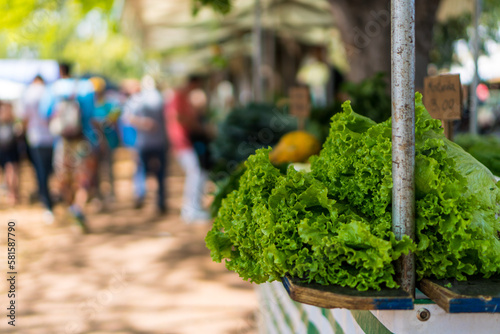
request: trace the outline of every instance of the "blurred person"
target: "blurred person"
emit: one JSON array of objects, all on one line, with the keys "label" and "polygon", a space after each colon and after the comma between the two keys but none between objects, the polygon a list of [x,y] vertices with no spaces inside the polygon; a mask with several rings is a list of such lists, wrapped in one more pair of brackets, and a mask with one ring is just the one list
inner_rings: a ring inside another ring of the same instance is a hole
[{"label": "blurred person", "polygon": [[[120,94],[121,98],[120,103],[122,110],[125,110],[125,106],[131,101],[131,96],[139,92],[140,92],[140,84],[139,80],[133,79],[124,79],[121,84]],[[126,121],[125,117],[120,117],[118,121],[118,125],[120,138],[121,142],[125,147],[133,149],[135,141],[136,133],[135,129]]]},{"label": "blurred person", "polygon": [[183,203],[181,211],[181,216],[185,222],[190,223],[197,221],[206,221],[210,219],[210,215],[207,211],[203,209],[202,202],[205,184],[207,179],[207,172],[202,167],[192,141],[193,137],[202,135],[206,131],[200,120],[197,109],[193,106],[190,100],[190,93],[201,87],[201,78],[196,76],[191,76],[186,84],[178,90],[175,90],[171,99],[166,107],[167,119],[167,130],[174,153],[186,175],[183,198]]},{"label": "blurred person", "polygon": [[[89,79],[92,83],[95,90],[95,98],[94,125],[99,133],[100,139],[97,152],[98,160],[98,170],[96,174],[96,186],[99,197],[106,200],[112,199],[115,195],[114,190],[114,179],[112,161],[113,153],[119,144],[119,140],[117,126],[117,122],[120,115],[120,109],[118,103],[110,99],[106,95],[106,81],[100,77],[93,77]],[[101,174],[107,177],[109,185],[109,189],[107,198],[103,198],[100,189]]]},{"label": "blurred person", "polygon": [[87,233],[88,229],[84,213],[84,207],[88,199],[90,186],[97,167],[96,152],[99,142],[99,138],[92,124],[95,110],[94,95],[94,88],[89,80],[71,78],[71,68],[69,64],[59,64],[60,78],[46,90],[40,104],[40,112],[42,116],[49,120],[49,129],[58,139],[55,146],[54,157],[54,168],[59,180],[60,191],[64,201],[69,205],[69,213],[81,228],[83,232]]},{"label": "blurred person", "polygon": [[36,175],[38,187],[38,195],[46,209],[45,218],[47,223],[52,223],[54,219],[53,212],[53,205],[50,194],[48,183],[49,177],[52,171],[52,165],[54,138],[50,132],[47,119],[39,113],[40,102],[45,90],[45,84],[43,78],[37,75],[28,87],[25,92],[22,99],[23,109],[23,116],[26,129],[26,136],[28,147],[29,155],[34,167]]},{"label": "blurred person", "polygon": [[189,138],[196,154],[201,168],[208,173],[211,167],[211,158],[209,146],[210,143],[215,136],[215,130],[209,122],[208,113],[208,101],[207,96],[202,89],[196,88],[189,93],[189,101],[195,112],[196,118],[200,126],[189,134]]},{"label": "blurred person", "polygon": [[167,211],[165,189],[165,182],[167,163],[167,159],[166,154],[168,146],[163,111],[163,99],[161,94],[156,88],[154,80],[151,76],[145,76],[141,83],[141,87],[132,87],[130,97],[124,108],[124,119],[134,128],[136,133],[133,147],[136,151],[138,156],[136,173],[134,179],[136,208],[142,208],[146,194],[146,180],[147,172],[151,172],[155,175],[158,185],[157,203],[156,204],[158,211],[162,214]]},{"label": "blurred person", "polygon": [[7,186],[8,194],[8,205],[16,205],[19,200],[19,163],[20,157],[17,142],[19,130],[16,127],[12,104],[4,101],[0,101],[0,166],[4,174],[4,179]]}]

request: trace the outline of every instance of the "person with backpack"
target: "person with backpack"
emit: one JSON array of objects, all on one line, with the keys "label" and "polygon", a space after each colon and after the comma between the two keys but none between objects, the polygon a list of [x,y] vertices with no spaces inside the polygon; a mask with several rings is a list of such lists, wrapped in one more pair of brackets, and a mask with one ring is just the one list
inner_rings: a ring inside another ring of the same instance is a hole
[{"label": "person with backpack", "polygon": [[19,193],[18,189],[19,181],[19,167],[20,155],[18,149],[18,143],[19,131],[16,131],[15,120],[12,104],[10,102],[0,101],[0,167],[4,173],[4,178],[8,191],[8,204],[12,206],[17,204],[19,200]]},{"label": "person with backpack", "polygon": [[56,175],[59,179],[60,193],[64,201],[70,206],[69,211],[71,216],[80,227],[84,233],[88,232],[83,209],[88,198],[91,185],[97,169],[96,151],[101,139],[93,126],[95,105],[94,98],[94,88],[91,82],[85,79],[73,79],[70,75],[71,68],[69,64],[59,64],[60,78],[47,89],[40,103],[40,114],[49,121],[49,130],[57,139],[55,146],[53,163]]}]

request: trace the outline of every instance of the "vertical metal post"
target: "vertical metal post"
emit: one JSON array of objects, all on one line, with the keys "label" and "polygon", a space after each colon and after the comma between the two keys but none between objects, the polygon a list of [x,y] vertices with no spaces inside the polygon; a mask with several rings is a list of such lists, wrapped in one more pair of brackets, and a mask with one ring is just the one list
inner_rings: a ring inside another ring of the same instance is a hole
[{"label": "vertical metal post", "polygon": [[474,31],[472,44],[473,44],[474,70],[473,80],[470,87],[470,102],[469,106],[470,126],[470,134],[478,134],[477,123],[477,113],[478,101],[476,92],[477,86],[479,82],[478,67],[479,47],[479,34],[478,32],[479,18],[481,14],[481,0],[475,0],[474,20]]},{"label": "vertical metal post", "polygon": [[[392,204],[392,227],[398,241],[406,234],[414,239],[415,227],[415,196],[414,181],[415,159],[415,133],[414,129],[415,121],[414,87],[415,71],[415,0],[391,0],[391,69],[392,99],[392,175],[393,181]],[[403,289],[413,295],[415,288],[415,276],[414,257],[412,253],[399,259],[397,269],[401,279],[400,283]]]},{"label": "vertical metal post", "polygon": [[263,97],[262,84],[262,75],[261,71],[262,65],[262,37],[261,14],[261,4],[260,0],[255,0],[254,20],[253,35],[253,84],[254,102],[262,102]]}]

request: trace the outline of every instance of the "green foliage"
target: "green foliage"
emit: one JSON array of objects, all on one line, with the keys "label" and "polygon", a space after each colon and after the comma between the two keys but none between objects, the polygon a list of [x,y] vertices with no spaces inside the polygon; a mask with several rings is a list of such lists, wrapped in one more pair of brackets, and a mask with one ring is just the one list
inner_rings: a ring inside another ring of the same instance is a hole
[{"label": "green foliage", "polygon": [[[417,273],[419,277],[429,277],[465,279],[466,275],[483,273],[486,277],[495,272],[500,272],[500,264],[493,259],[500,255],[500,243],[495,233],[500,229],[496,215],[500,193],[490,172],[470,155],[444,137],[439,121],[431,119],[421,101],[421,95],[417,93],[416,108],[415,150],[416,154],[416,209]],[[345,105],[344,113],[334,116],[330,136],[317,160],[313,162],[313,172],[316,178],[324,182],[334,198],[347,201],[381,228],[389,228],[391,223],[392,162],[391,157],[391,120],[371,126],[369,120],[353,113],[349,105]]]},{"label": "green foliage", "polygon": [[3,29],[0,33],[0,40],[5,41],[0,48],[0,58],[27,58],[52,59],[68,61],[77,64],[76,69],[81,73],[99,73],[112,78],[119,78],[139,74],[141,66],[141,57],[140,52],[135,52],[133,42],[118,31],[116,20],[111,16],[113,1],[109,0],[95,0],[85,1],[81,0],[37,1],[0,0],[3,11],[2,24]]},{"label": "green foliage", "polygon": [[421,94],[416,95],[416,239],[414,243],[406,237],[397,242],[391,230],[392,170],[391,147],[391,120],[378,124],[366,117],[354,113],[348,101],[343,105],[344,111],[332,117],[330,134],[319,156],[312,161],[311,173],[297,172],[290,167],[285,176],[268,161],[268,150],[260,150],[248,159],[237,190],[231,192],[222,204],[212,230],[207,235],[206,241],[214,261],[220,262],[224,259],[228,268],[239,273],[242,278],[258,283],[280,279],[287,273],[309,282],[355,287],[360,290],[396,287],[392,262],[408,251],[415,251],[418,277],[456,278],[463,281],[468,275],[479,274],[488,277],[494,273],[500,273],[500,243],[496,232],[500,230],[499,220],[495,216],[499,209],[500,193],[490,172],[462,149],[444,137],[439,121],[431,119],[422,103]]},{"label": "green foliage", "polygon": [[80,15],[84,15],[94,9],[99,9],[106,13],[110,13],[114,0],[0,0],[0,8],[3,14],[0,19],[2,29],[21,29],[34,22],[42,20],[42,22],[56,12],[62,12],[66,8],[79,8]]},{"label": "green foliage", "polygon": [[430,61],[440,67],[449,67],[454,61],[453,57],[454,55],[454,46],[456,41],[467,37],[467,28],[471,23],[471,14],[468,13],[455,18],[451,18],[446,22],[436,22],[433,31],[433,47],[430,52]]},{"label": "green foliage", "polygon": [[210,210],[212,217],[216,217],[219,210],[222,205],[222,202],[230,193],[239,188],[240,179],[243,174],[246,170],[245,164],[240,164],[235,171],[230,174],[230,176],[219,180],[216,183],[216,190],[214,193],[214,198],[210,206]]},{"label": "green foliage", "polygon": [[352,104],[353,108],[357,110],[359,114],[368,117],[376,122],[380,122],[384,121],[391,116],[391,101],[388,92],[386,75],[382,72],[379,72],[372,77],[366,79],[359,83],[355,83],[347,82],[342,85],[342,90],[348,94]]},{"label": "green foliage", "polygon": [[223,14],[227,14],[231,9],[232,5],[231,0],[192,0],[193,2],[193,15],[196,15],[202,8],[206,6],[211,7],[214,11],[219,12]]},{"label": "green foliage", "polygon": [[462,148],[485,166],[495,175],[500,176],[500,140],[497,136],[491,135],[484,136],[480,135],[465,134],[455,135],[454,142],[461,146]]},{"label": "green foliage", "polygon": [[394,269],[390,263],[411,248],[411,241],[406,238],[400,242],[396,241],[392,232],[388,231],[386,240],[373,234],[367,220],[355,212],[351,208],[328,197],[328,191],[324,184],[313,178],[311,174],[296,171],[290,167],[285,177],[269,162],[268,155],[269,150],[261,149],[246,162],[247,171],[242,176],[239,189],[231,193],[224,202],[212,229],[208,234],[206,240],[213,259],[219,262],[225,257],[227,267],[238,272],[242,278],[258,283],[280,279],[287,273],[310,282],[356,287],[361,290],[372,288],[378,289],[381,284],[391,287],[398,286],[393,279]]},{"label": "green foliage", "polygon": [[330,127],[329,125],[331,117],[337,113],[341,111],[341,102],[336,102],[325,107],[315,107],[311,109],[310,117],[307,121],[306,126],[306,131],[316,136],[321,143],[325,141],[328,136],[329,131]]},{"label": "green foliage", "polygon": [[297,121],[283,110],[268,104],[263,104],[251,103],[246,106],[233,109],[222,122],[219,126],[217,138],[212,142],[211,147],[212,156],[216,166],[212,174],[212,178],[217,180],[227,176],[232,172],[231,168],[243,161],[249,156],[254,153],[257,149],[275,145],[284,134],[297,129]]},{"label": "green foliage", "polygon": [[[358,83],[347,82],[342,85],[341,91],[348,95],[353,107],[361,115],[368,117],[376,122],[382,122],[391,116],[391,101],[388,92],[385,74],[381,72]],[[331,117],[342,110],[341,103],[337,102],[322,108],[312,108],[310,117],[306,126],[307,131],[315,135],[321,142],[325,141],[330,129],[329,121]]]},{"label": "green foliage", "polygon": [[[433,31],[433,47],[430,53],[431,62],[435,64],[439,67],[448,67],[457,60],[454,57],[454,48],[455,42],[462,39],[471,41],[472,23],[472,13],[465,13],[459,16],[451,18],[444,22],[436,22]],[[479,23],[481,27],[480,42],[480,46],[481,52],[485,53],[485,49],[484,42],[488,39],[495,41],[500,42],[500,36],[498,31],[500,19],[500,2],[496,0],[482,0],[483,5]]]}]

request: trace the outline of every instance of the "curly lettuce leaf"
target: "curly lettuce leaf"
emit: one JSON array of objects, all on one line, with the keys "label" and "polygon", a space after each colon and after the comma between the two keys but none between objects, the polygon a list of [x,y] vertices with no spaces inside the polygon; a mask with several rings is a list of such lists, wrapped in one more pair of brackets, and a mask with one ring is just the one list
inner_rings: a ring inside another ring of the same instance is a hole
[{"label": "curly lettuce leaf", "polygon": [[[441,278],[454,277],[465,280],[467,275],[482,274],[486,277],[500,272],[500,261],[495,261],[500,252],[498,236],[499,221],[496,215],[499,210],[499,190],[490,171],[459,147],[444,137],[440,121],[432,119],[423,105],[421,94],[416,94],[416,117],[415,136],[416,170],[415,174],[416,196],[416,253],[418,278],[431,276]],[[313,161],[312,169],[313,175],[327,186],[330,194],[347,202],[366,216],[381,235],[390,229],[392,192],[391,130],[391,120],[366,127],[357,127],[360,117],[353,112],[349,103],[344,103],[344,112],[332,118],[332,125],[329,137],[319,157]]]},{"label": "curly lettuce leaf", "polygon": [[285,177],[280,175],[278,170],[268,161],[268,150],[260,150],[247,161],[247,169],[240,182],[240,188],[229,195],[223,202],[213,228],[208,234],[206,240],[214,261],[220,262],[225,258],[228,269],[236,271],[243,278],[258,283],[280,279],[287,273],[309,282],[355,287],[361,290],[378,289],[382,286],[397,287],[394,277],[392,261],[413,248],[410,240],[397,241],[389,230],[381,238],[379,230],[373,228],[366,218],[354,211],[350,206],[330,198],[326,186],[309,174],[289,168]]},{"label": "curly lettuce leaf", "polygon": [[268,149],[259,150],[247,160],[238,187],[223,200],[212,230],[208,233],[206,241],[214,261],[225,261],[226,267],[237,272],[242,278],[258,283],[280,279],[287,273],[309,282],[355,287],[360,290],[396,287],[392,262],[410,251],[415,251],[417,277],[457,278],[462,281],[470,275],[482,274],[485,278],[500,272],[499,210],[500,192],[490,172],[470,155],[444,137],[440,122],[431,118],[423,106],[421,94],[416,94],[415,148],[416,160],[415,182],[416,216],[416,237],[414,241],[405,236],[399,242],[392,232],[391,219],[392,189],[391,120],[378,124],[354,112],[348,102],[343,104],[343,112],[333,116],[330,133],[319,156],[313,159],[310,173],[298,172],[290,167],[284,175],[269,162]]}]

